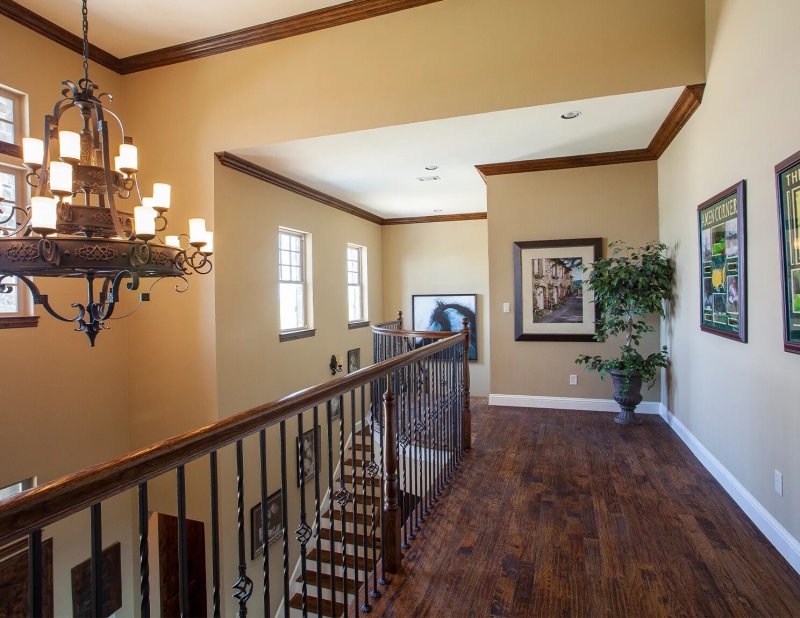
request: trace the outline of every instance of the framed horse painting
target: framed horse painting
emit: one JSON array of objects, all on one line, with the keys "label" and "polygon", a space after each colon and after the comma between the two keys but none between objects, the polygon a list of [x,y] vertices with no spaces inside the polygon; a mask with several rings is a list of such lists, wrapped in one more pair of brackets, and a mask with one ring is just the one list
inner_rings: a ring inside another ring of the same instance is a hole
[{"label": "framed horse painting", "polygon": [[477,316],[477,294],[421,294],[412,296],[412,317],[413,331],[434,331],[457,332],[462,330],[464,317],[468,320],[470,340],[468,354],[468,360],[475,363],[478,359]]}]

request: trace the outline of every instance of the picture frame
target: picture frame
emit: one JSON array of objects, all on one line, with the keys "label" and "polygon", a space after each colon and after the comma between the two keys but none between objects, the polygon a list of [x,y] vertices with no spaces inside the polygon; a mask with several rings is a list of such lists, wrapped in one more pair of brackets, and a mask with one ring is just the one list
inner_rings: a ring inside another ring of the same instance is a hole
[{"label": "picture frame", "polygon": [[468,356],[469,362],[478,362],[478,332],[477,325],[478,321],[477,294],[414,294],[412,298],[412,330],[419,331],[459,332],[463,329],[463,318],[467,318],[470,337]]},{"label": "picture frame", "polygon": [[348,374],[358,370],[361,368],[360,363],[360,348],[356,348],[348,351],[347,354],[347,364]]},{"label": "picture frame", "polygon": [[775,166],[777,199],[780,236],[780,250],[784,348],[786,352],[800,354],[800,151]]},{"label": "picture frame", "polygon": [[746,181],[742,180],[700,204],[697,209],[699,260],[700,312],[700,327],[702,331],[745,343],[747,342],[746,212]]},{"label": "picture frame", "polygon": [[578,238],[549,240],[519,241],[513,243],[514,301],[515,341],[594,341],[599,310],[594,304],[594,293],[583,284],[587,277],[586,272],[593,262],[603,256],[603,238]]},{"label": "picture frame", "polygon": [[[319,468],[319,453],[320,447],[319,443],[320,429],[319,425],[302,433],[302,437],[296,439],[297,469],[297,486],[300,487],[301,483],[301,474],[304,482],[314,477]],[[316,449],[314,448],[315,442],[315,434],[317,438],[316,443]],[[302,452],[302,460],[300,455]]]},{"label": "picture frame", "polygon": [[[267,514],[267,545],[270,545],[282,536],[283,528],[283,517],[282,490],[279,489],[268,497],[266,502]],[[251,559],[254,560],[263,554],[264,550],[263,525],[263,515],[261,502],[259,502],[250,510],[251,534]]]},{"label": "picture frame", "polygon": [[341,413],[343,405],[343,397],[344,396],[340,395],[331,399],[326,402],[326,407],[332,421],[336,420],[341,418]]}]

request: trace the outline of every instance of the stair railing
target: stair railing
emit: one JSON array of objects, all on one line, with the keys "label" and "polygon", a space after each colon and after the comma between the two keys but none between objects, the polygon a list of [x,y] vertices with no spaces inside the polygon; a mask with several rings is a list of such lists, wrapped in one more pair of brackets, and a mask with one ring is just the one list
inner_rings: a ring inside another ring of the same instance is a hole
[{"label": "stair railing", "polygon": [[[190,514],[211,526],[211,616],[233,613],[223,608],[222,577],[221,541],[235,537],[235,607],[238,617],[246,616],[255,585],[248,574],[245,516],[245,438],[258,437],[258,461],[246,460],[257,468],[261,527],[252,531],[263,538],[261,599],[264,616],[279,606],[287,618],[293,608],[305,615],[337,615],[370,611],[369,599],[381,595],[378,587],[401,569],[401,552],[435,505],[469,445],[469,371],[466,363],[469,333],[465,330],[346,375],[46,484],[0,502],[0,547],[27,537],[28,587],[28,615],[43,616],[45,579],[42,547],[46,527],[87,509],[90,514],[90,614],[101,615],[108,592],[104,587],[102,503],[127,491],[136,490],[138,508],[139,570],[138,602],[143,618],[151,615],[149,548],[149,483],[161,475],[175,473],[178,529],[178,601],[180,616],[196,615],[196,600],[190,591],[187,539],[187,464],[208,457],[210,500],[208,512]],[[268,512],[270,493],[267,470],[279,456],[283,552],[270,564]],[[306,463],[302,440],[295,440],[299,504],[289,508],[289,446],[295,423],[298,437],[304,437],[310,415],[313,462]],[[224,529],[225,515],[234,513],[219,502],[227,480],[236,488],[235,530]],[[373,432],[365,409],[374,392],[381,393],[381,432]],[[227,446],[235,445],[235,478],[220,477],[219,453]],[[302,562],[297,603],[290,597],[289,564],[293,558]],[[271,597],[270,581],[282,570],[283,603]],[[338,397],[341,409],[337,437],[330,402]],[[267,429],[278,426],[279,447],[268,448]],[[345,427],[349,417],[351,459],[346,462]],[[320,430],[319,407],[326,406],[326,430]],[[321,460],[321,443],[327,443],[327,462]],[[327,466],[327,487],[321,486],[323,467]],[[296,524],[288,522],[296,507],[299,513]],[[290,528],[294,528],[294,543],[290,543]]]}]

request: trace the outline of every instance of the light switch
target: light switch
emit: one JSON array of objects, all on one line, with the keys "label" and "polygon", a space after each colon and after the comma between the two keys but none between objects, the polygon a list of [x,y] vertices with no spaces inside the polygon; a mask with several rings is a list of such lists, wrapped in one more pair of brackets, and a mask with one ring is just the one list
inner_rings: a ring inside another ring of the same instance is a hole
[{"label": "light switch", "polygon": [[510,303],[503,303],[503,312],[505,313],[509,313],[510,311]]}]

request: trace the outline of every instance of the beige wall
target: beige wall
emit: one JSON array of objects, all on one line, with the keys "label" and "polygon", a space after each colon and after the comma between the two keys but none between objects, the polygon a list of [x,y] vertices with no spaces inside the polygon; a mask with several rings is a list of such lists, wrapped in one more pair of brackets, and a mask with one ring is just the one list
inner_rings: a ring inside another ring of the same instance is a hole
[{"label": "beige wall", "polygon": [[[783,352],[778,223],[776,213],[774,166],[800,148],[800,134],[797,130],[797,102],[800,98],[795,44],[800,5],[793,0],[762,2],[708,0],[707,17],[708,82],[702,105],[659,162],[660,227],[662,240],[674,248],[677,262],[677,298],[673,315],[665,330],[665,340],[672,348],[673,366],[669,376],[668,408],[796,539],[800,536],[800,420],[797,382],[800,356]],[[749,343],[743,344],[701,332],[698,323],[699,290],[696,205],[743,178],[747,180],[747,247]],[[780,497],[773,491],[773,469],[784,472],[784,497]]]},{"label": "beige wall", "polygon": [[[658,238],[657,170],[655,162],[639,163],[488,177],[488,210],[491,343],[491,394],[503,394],[610,399],[612,390],[609,379],[604,383],[593,373],[589,373],[573,362],[580,353],[614,356],[618,351],[618,342],[601,343],[514,341],[514,312],[503,313],[502,305],[507,302],[514,306],[512,244],[516,241],[595,237],[602,237],[605,243],[620,239],[636,246]],[[652,352],[658,349],[658,334],[654,333],[643,341],[643,351]],[[658,400],[660,390],[658,384],[644,393],[645,400]],[[569,386],[569,374],[578,374],[578,386]]]},{"label": "beige wall", "polygon": [[453,294],[476,293],[478,297],[478,361],[470,363],[471,391],[473,395],[487,396],[489,392],[489,362],[490,356],[489,313],[488,240],[486,220],[383,226],[383,302],[387,319],[394,318],[398,309],[404,312],[404,328],[412,328],[412,294]]}]

